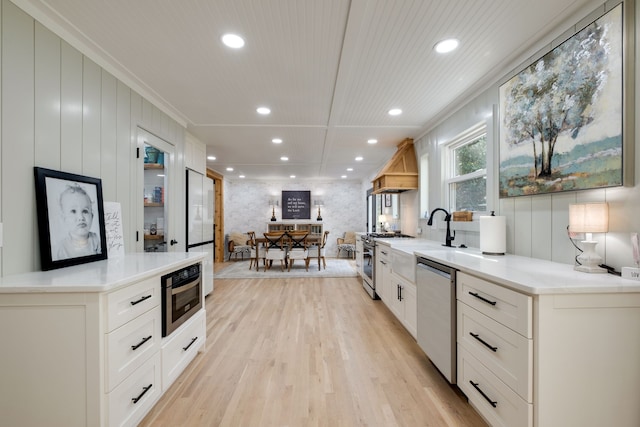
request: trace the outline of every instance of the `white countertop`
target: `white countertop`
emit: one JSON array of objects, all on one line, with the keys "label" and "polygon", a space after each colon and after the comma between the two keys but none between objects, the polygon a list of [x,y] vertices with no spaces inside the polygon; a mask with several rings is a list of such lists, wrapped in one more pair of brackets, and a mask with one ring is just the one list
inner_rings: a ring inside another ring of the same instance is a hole
[{"label": "white countertop", "polygon": [[640,281],[623,278],[610,274],[593,274],[581,272],[574,270],[572,265],[538,259],[507,254],[501,256],[483,255],[479,249],[473,248],[446,248],[439,242],[423,239],[376,239],[376,242],[388,245],[393,249],[401,250],[418,256],[422,256],[447,265],[472,275],[496,282],[508,287],[531,295],[550,294],[603,293],[640,293]]},{"label": "white countertop", "polygon": [[130,283],[160,274],[165,274],[173,270],[199,262],[204,259],[205,254],[196,252],[171,252],[167,253],[130,253],[121,258],[115,258],[47,271],[42,271],[13,275],[0,278],[0,293],[51,292],[101,292],[113,290]]}]

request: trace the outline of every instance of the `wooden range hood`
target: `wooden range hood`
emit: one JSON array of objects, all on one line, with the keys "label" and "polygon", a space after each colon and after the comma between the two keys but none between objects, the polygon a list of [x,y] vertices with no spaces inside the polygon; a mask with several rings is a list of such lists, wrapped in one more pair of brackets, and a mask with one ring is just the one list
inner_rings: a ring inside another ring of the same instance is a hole
[{"label": "wooden range hood", "polygon": [[397,151],[372,182],[373,186],[373,194],[394,193],[398,193],[410,190],[418,190],[418,167],[414,148],[413,139],[408,138],[397,144]]}]

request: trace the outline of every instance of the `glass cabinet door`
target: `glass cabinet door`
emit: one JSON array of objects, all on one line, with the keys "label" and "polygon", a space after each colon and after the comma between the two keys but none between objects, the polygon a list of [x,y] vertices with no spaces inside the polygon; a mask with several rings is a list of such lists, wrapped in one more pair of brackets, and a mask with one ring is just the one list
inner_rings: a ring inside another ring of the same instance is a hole
[{"label": "glass cabinet door", "polygon": [[171,239],[172,226],[171,197],[171,178],[173,159],[173,146],[165,141],[139,129],[139,157],[143,164],[142,181],[142,219],[143,229],[142,233],[138,233],[138,250],[149,252],[166,252],[172,250],[171,246],[175,241]]}]

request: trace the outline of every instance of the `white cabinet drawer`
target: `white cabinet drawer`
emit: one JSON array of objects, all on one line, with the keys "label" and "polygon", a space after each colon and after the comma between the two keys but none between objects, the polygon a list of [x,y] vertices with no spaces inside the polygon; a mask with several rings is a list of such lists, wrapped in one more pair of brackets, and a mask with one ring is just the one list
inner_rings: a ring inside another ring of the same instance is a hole
[{"label": "white cabinet drawer", "polygon": [[458,343],[463,346],[489,369],[502,381],[528,402],[532,402],[533,396],[532,384],[533,350],[532,340],[528,339],[459,301],[457,305],[457,335]]},{"label": "white cabinet drawer", "polygon": [[526,295],[459,271],[457,278],[457,299],[476,309],[500,323],[528,338],[532,338],[532,298]]},{"label": "white cabinet drawer", "polygon": [[160,277],[156,276],[135,284],[107,294],[107,333],[131,320],[155,306],[160,305],[160,294],[161,288]]},{"label": "white cabinet drawer", "polygon": [[136,426],[156,402],[161,395],[161,373],[160,352],[155,352],[157,353],[110,393],[108,395],[108,426]]},{"label": "white cabinet drawer", "polygon": [[377,244],[375,248],[375,251],[376,261],[383,261],[389,265],[391,264],[391,247],[383,244]]},{"label": "white cabinet drawer", "polygon": [[205,343],[206,325],[206,310],[201,310],[190,319],[170,336],[171,337],[162,344],[162,368],[163,390],[165,390],[171,385],[184,369],[192,360]]},{"label": "white cabinet drawer", "polygon": [[109,392],[140,366],[154,353],[160,350],[161,336],[161,315],[160,306],[156,307],[106,335],[105,340],[107,375],[105,384]]},{"label": "white cabinet drawer", "polygon": [[501,426],[506,427],[531,427],[533,423],[533,405],[528,403],[502,382],[468,352],[462,347],[458,347],[458,386],[465,394],[473,405],[493,427]]}]

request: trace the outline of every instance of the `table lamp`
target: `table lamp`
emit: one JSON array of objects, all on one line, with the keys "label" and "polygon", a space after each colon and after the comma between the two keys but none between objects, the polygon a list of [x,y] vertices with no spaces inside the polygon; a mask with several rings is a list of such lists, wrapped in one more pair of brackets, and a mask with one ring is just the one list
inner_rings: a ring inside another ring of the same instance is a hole
[{"label": "table lamp", "polygon": [[386,215],[382,214],[380,215],[379,215],[378,219],[380,223],[380,232],[385,231],[384,227],[384,223],[385,223],[387,219],[386,220]]},{"label": "table lamp", "polygon": [[608,232],[608,203],[584,203],[582,204],[571,204],[569,207],[569,231],[577,233],[585,233],[585,240],[581,241],[583,248],[583,252],[577,257],[577,261],[581,264],[574,267],[575,270],[590,273],[607,273],[607,270],[599,266],[602,262],[602,258],[596,253],[595,248],[598,242],[593,240],[592,233]]},{"label": "table lamp", "polygon": [[315,200],[314,202],[314,206],[317,206],[318,211],[317,220],[318,221],[322,221],[321,210],[321,206],[323,206],[323,201],[321,200]]},{"label": "table lamp", "polygon": [[270,199],[269,204],[272,208],[272,214],[271,221],[276,221],[275,212],[275,207],[280,205],[277,199]]}]

